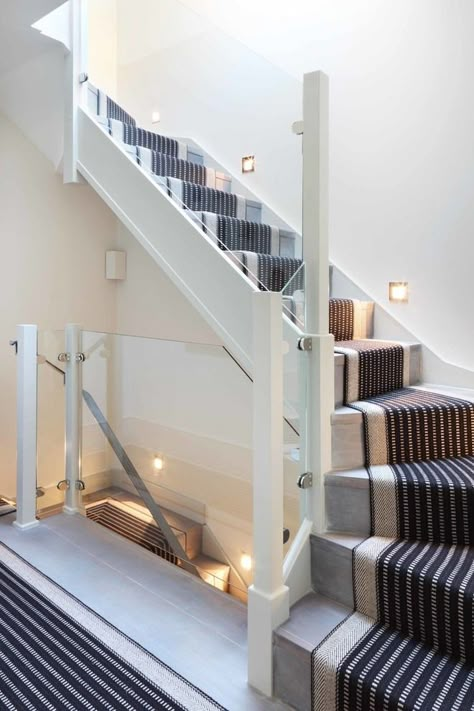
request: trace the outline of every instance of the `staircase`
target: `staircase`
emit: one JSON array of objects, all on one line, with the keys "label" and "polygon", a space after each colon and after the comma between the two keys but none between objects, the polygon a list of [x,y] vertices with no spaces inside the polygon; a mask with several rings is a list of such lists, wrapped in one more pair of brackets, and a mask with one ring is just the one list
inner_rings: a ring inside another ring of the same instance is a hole
[{"label": "staircase", "polygon": [[[472,544],[474,536],[474,401],[422,386],[421,345],[372,339],[372,305],[347,299],[329,299],[330,331],[335,337],[335,407],[332,419],[333,471],[325,477],[326,534],[311,537],[312,592],[294,606],[289,620],[274,634],[274,694],[300,711],[474,710],[474,560]],[[81,110],[79,120],[78,169],[233,349],[244,366],[251,362],[251,292],[261,289],[284,292],[286,327],[302,333],[303,264],[297,253],[297,237],[286,224],[268,219],[268,209],[251,196],[233,192],[232,179],[216,166],[207,165],[197,145],[141,130],[131,116],[99,90],[89,86],[89,105],[92,116]]]},{"label": "staircase", "polygon": [[[454,709],[465,711],[474,709],[474,486],[474,403],[442,388],[438,391],[419,385],[422,373],[419,344],[352,339],[350,332],[350,316],[340,311],[335,318],[342,326],[331,329],[336,335],[336,405],[333,417],[333,471],[325,477],[326,533],[311,539],[312,592],[293,607],[290,619],[276,631],[274,639],[275,694],[300,711],[357,711],[395,709],[428,711]],[[349,303],[339,302],[339,309],[351,311]]]},{"label": "staircase", "polygon": [[206,166],[203,151],[192,142],[186,143],[139,128],[132,117],[102,92],[88,84],[88,110],[79,108],[77,159],[78,170],[221,338],[243,367],[252,370],[252,339],[250,325],[252,318],[252,293],[259,290],[283,291],[285,326],[294,337],[301,325],[304,272],[298,253],[299,238],[283,221],[245,189],[236,192],[232,179],[206,157]]}]

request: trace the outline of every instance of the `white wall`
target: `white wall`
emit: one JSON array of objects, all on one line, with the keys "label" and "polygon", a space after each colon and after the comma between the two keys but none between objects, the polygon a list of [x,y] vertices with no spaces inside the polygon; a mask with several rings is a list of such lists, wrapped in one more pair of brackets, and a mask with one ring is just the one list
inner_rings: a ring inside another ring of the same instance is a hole
[{"label": "white wall", "polygon": [[40,152],[57,168],[63,158],[64,90],[64,48],[55,44],[52,49],[17,67],[9,73],[0,76],[0,111],[14,123]]},{"label": "white wall", "polygon": [[[163,132],[191,135],[234,172],[240,155],[256,153],[257,171],[248,184],[290,223],[299,226],[299,143],[289,132],[289,123],[298,117],[298,82],[305,70],[324,69],[331,77],[331,257],[337,265],[411,332],[444,359],[468,368],[473,368],[474,329],[469,328],[472,306],[470,281],[474,254],[474,203],[472,199],[474,145],[472,138],[474,111],[470,71],[474,58],[471,30],[474,19],[474,7],[469,0],[458,0],[448,5],[442,0],[430,0],[370,3],[366,0],[301,0],[258,3],[242,0],[236,13],[216,0],[142,1],[132,4],[119,0],[119,97],[147,125],[152,108],[161,110]],[[396,308],[387,300],[388,280],[409,280],[410,303]],[[186,12],[186,5],[201,13],[201,17]],[[241,45],[223,31],[246,42]]]},{"label": "white wall", "polygon": [[[113,216],[91,189],[85,186],[65,186],[51,164],[13,124],[0,114],[0,210],[2,250],[3,256],[0,262],[0,282],[2,286],[2,308],[0,312],[0,390],[2,394],[0,409],[0,492],[14,494],[15,478],[15,418],[16,402],[15,379],[15,360],[12,349],[8,347],[8,340],[14,337],[17,323],[37,323],[41,329],[62,329],[67,321],[86,324],[91,328],[113,330],[115,325],[115,285],[105,280],[104,269],[105,250],[114,246],[116,237],[116,224]],[[48,411],[52,418],[40,433],[40,445],[44,435],[49,441],[51,459],[40,462],[40,475],[47,477],[40,482],[47,485],[56,475],[61,457],[62,381],[42,365],[39,370],[44,398],[40,403],[40,414]],[[50,354],[54,354],[55,344],[50,344]],[[47,467],[53,460],[52,474]]]},{"label": "white wall", "polygon": [[118,48],[117,17],[117,0],[88,0],[88,57],[88,72],[92,83],[110,95],[115,96],[117,90]]}]

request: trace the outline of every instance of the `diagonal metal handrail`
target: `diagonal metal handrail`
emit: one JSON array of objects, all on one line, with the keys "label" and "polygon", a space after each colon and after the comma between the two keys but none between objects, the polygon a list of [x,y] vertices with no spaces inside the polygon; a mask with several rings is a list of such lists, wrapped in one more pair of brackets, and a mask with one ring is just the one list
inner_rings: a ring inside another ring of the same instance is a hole
[{"label": "diagonal metal handrail", "polygon": [[174,554],[184,562],[190,564],[185,568],[191,572],[195,572],[195,568],[181,544],[170,526],[164,516],[159,505],[155,501],[113,430],[96,402],[90,393],[83,389],[83,398],[93,416],[97,422],[136,490],[139,495],[147,507],[156,523],[162,531],[166,538]]}]

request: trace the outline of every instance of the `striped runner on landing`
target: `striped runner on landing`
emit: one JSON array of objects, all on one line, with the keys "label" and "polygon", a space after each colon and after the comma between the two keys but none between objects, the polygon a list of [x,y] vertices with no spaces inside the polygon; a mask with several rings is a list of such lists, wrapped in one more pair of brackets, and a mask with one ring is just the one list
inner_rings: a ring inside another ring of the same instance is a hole
[{"label": "striped runner on landing", "polygon": [[158,711],[215,711],[223,708],[194,687],[141,647],[120,632],[4,546],[0,544],[0,593],[2,616],[0,628],[0,707],[13,710],[38,711],[45,709],[52,711],[75,711],[103,709],[110,711]]}]

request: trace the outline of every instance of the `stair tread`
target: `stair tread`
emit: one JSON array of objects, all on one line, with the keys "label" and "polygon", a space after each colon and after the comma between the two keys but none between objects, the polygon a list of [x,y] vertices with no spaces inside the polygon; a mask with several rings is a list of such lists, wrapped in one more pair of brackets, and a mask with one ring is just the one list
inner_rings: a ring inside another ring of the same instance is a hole
[{"label": "stair tread", "polygon": [[354,562],[357,608],[359,612],[433,647],[437,650],[474,663],[474,639],[472,601],[474,594],[474,547],[372,536],[355,551]]},{"label": "stair tread", "polygon": [[310,540],[320,542],[323,544],[327,544],[332,547],[339,548],[342,550],[349,550],[351,551],[365,540],[366,540],[367,536],[356,534],[358,533],[352,533],[332,531],[326,531],[319,534],[312,534]]},{"label": "stair tread", "polygon": [[245,219],[201,211],[192,212],[196,219],[201,225],[205,233],[215,238],[221,248],[230,251],[248,251],[265,254],[276,254],[280,248],[280,229],[272,225]]},{"label": "stair tread", "polygon": [[341,471],[333,471],[325,475],[325,486],[331,486],[348,487],[368,489],[370,484],[370,480],[368,472],[365,466]]},{"label": "stair tread", "polygon": [[[474,402],[427,389],[406,387],[381,394],[359,401],[351,402],[351,407],[363,412],[365,427],[368,433],[365,440],[366,448],[366,462],[373,465],[420,461],[426,460],[470,455],[474,454]],[[421,431],[430,432],[429,436],[416,435]]]},{"label": "stair tread", "polygon": [[215,213],[211,213],[204,211],[197,211],[196,214],[199,215],[221,218],[225,220],[230,223],[240,224],[244,226],[255,227],[259,228],[280,229],[275,225],[269,223],[263,222],[258,222],[241,218],[231,217],[233,216],[220,215]]},{"label": "stair tread", "polygon": [[129,146],[136,147],[140,147],[156,151],[166,155],[172,156],[177,158],[187,156],[187,146],[174,138],[150,131],[141,127],[122,122],[114,119],[108,119],[108,127],[110,135],[115,139]]},{"label": "stair tread", "polygon": [[[345,688],[344,702],[337,708],[352,709],[362,700],[363,708],[368,708],[369,699],[385,692],[384,698],[391,708],[402,708],[408,711],[431,711],[438,701],[437,709],[456,707],[460,711],[471,711],[474,688],[474,677],[470,664],[462,664],[448,655],[434,652],[431,647],[411,639],[405,635],[378,624],[366,616],[356,613],[342,624],[331,637],[328,644],[321,645],[314,654],[313,667],[315,674],[315,695],[313,708],[317,711],[328,711],[337,707],[327,701],[334,697],[335,672],[338,680],[336,690]],[[317,671],[324,667],[324,675],[319,676]],[[389,683],[396,679],[398,683]]]},{"label": "stair tread", "polygon": [[229,564],[219,561],[211,557],[201,553],[193,558],[192,561],[195,566],[204,570],[208,572],[212,572],[213,574],[217,575],[221,572],[227,575],[230,570]]},{"label": "stair tread", "polygon": [[343,620],[351,613],[351,609],[324,596],[312,591],[292,606],[289,619],[275,631],[275,635],[300,647],[309,653]]}]

